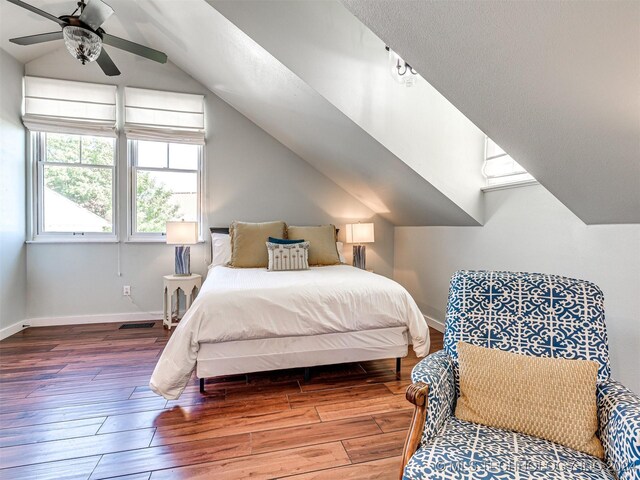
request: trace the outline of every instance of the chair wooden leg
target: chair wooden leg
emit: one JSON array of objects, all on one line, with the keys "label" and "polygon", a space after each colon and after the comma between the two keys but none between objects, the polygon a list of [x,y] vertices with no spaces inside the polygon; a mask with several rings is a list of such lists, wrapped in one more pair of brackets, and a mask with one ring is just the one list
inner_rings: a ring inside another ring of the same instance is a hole
[{"label": "chair wooden leg", "polygon": [[199,380],[200,386],[200,393],[205,393],[205,380],[204,378],[200,378]]},{"label": "chair wooden leg", "polygon": [[399,478],[402,480],[404,469],[411,457],[417,450],[422,436],[427,413],[428,397],[428,385],[423,382],[417,382],[408,387],[406,393],[406,397],[409,402],[415,405],[414,413],[411,422],[403,450],[401,470]]}]

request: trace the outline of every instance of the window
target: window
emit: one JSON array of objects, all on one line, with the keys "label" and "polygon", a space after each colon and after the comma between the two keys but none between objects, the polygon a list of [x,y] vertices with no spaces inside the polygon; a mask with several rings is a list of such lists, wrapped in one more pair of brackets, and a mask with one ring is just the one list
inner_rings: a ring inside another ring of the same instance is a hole
[{"label": "window", "polygon": [[115,200],[116,172],[116,86],[25,76],[23,85],[24,105],[23,122],[30,132],[30,150],[33,168],[30,173],[32,189],[31,237],[35,240],[59,241],[78,240],[116,241],[117,237]]},{"label": "window", "polygon": [[131,166],[131,237],[139,239],[162,239],[161,235],[165,234],[167,221],[184,220],[201,222],[201,191],[203,155],[201,145],[138,140],[129,140],[129,154]]},{"label": "window", "polygon": [[115,237],[114,197],[116,145],[115,138],[98,136],[44,132],[32,132],[33,146],[36,162],[36,236],[50,236],[54,235],[75,236],[111,237]]},{"label": "window", "polygon": [[483,173],[486,179],[486,188],[505,186],[527,185],[537,181],[520,165],[494,142],[487,137],[485,147],[485,161],[483,167]]},{"label": "window", "polygon": [[124,129],[128,139],[128,155],[131,174],[130,181],[129,238],[135,240],[164,241],[163,236],[166,231],[166,222],[180,220],[197,221],[201,229],[201,207],[203,178],[203,147],[205,138],[204,119],[204,95],[169,92],[125,87],[125,116]]}]

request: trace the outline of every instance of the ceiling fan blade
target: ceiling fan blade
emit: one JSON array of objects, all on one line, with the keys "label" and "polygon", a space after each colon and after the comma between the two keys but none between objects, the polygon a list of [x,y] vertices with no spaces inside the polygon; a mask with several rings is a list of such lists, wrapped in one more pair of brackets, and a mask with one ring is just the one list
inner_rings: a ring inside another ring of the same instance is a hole
[{"label": "ceiling fan blade", "polygon": [[42,43],[57,40],[63,39],[63,34],[61,30],[57,32],[53,32],[33,35],[13,38],[8,41],[20,45],[30,45]]},{"label": "ceiling fan blade", "polygon": [[167,59],[167,55],[164,53],[159,51],[133,42],[105,33],[102,34],[104,43],[112,46],[149,59],[161,63],[166,63]]},{"label": "ceiling fan blade", "polygon": [[102,48],[101,52],[96,61],[100,67],[107,76],[117,76],[121,73],[105,50],[106,49]]},{"label": "ceiling fan blade", "polygon": [[89,26],[94,30],[97,30],[115,11],[108,5],[100,0],[89,0],[84,9],[79,17],[79,20]]},{"label": "ceiling fan blade", "polygon": [[56,17],[55,16],[35,7],[20,0],[8,0],[9,2],[26,9],[43,17],[53,21],[57,23],[63,27],[67,25],[66,22]]}]

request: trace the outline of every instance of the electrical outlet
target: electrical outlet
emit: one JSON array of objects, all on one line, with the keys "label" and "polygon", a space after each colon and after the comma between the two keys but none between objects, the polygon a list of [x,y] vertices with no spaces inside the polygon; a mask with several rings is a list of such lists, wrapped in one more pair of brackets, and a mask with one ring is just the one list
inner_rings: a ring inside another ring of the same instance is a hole
[{"label": "electrical outlet", "polygon": [[124,287],[123,285],[123,296],[130,296],[131,294],[131,288],[129,285],[125,285]]}]

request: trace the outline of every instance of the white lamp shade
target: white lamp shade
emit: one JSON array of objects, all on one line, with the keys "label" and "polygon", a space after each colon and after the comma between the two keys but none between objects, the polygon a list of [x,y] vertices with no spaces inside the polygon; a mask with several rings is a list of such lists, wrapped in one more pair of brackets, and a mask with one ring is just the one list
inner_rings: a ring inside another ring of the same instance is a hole
[{"label": "white lamp shade", "polygon": [[358,223],[356,224],[346,224],[346,243],[354,243],[358,244],[363,243],[374,243],[374,223]]},{"label": "white lamp shade", "polygon": [[179,221],[174,222],[166,222],[166,243],[176,245],[187,245],[196,244],[198,241],[198,226],[197,222]]}]

